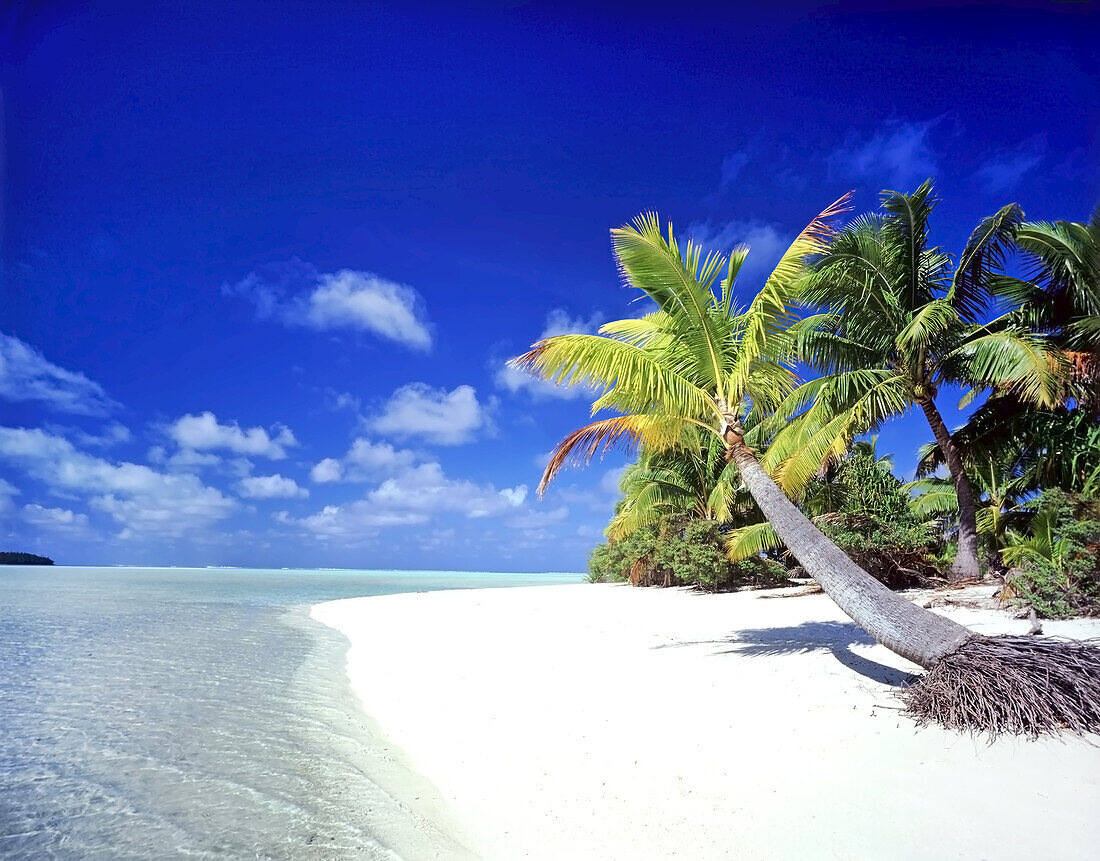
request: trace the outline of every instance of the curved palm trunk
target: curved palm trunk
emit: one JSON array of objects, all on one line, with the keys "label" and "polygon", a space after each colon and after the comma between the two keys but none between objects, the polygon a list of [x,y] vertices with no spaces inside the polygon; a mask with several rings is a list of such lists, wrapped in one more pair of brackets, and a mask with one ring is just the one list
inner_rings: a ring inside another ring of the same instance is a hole
[{"label": "curved palm trunk", "polygon": [[976,508],[972,487],[964,469],[961,450],[954,441],[934,403],[929,399],[920,399],[920,404],[942,452],[956,491],[959,509],[958,534],[958,550],[949,574],[951,581],[977,579],[980,575],[978,556],[978,539],[976,521]]},{"label": "curved palm trunk", "polygon": [[747,488],[772,526],[798,561],[838,606],[878,642],[905,658],[927,669],[971,638],[972,632],[945,617],[930,612],[895,594],[858,566],[806,518],[767,474],[736,432],[731,429],[725,432],[730,456],[736,463]]}]

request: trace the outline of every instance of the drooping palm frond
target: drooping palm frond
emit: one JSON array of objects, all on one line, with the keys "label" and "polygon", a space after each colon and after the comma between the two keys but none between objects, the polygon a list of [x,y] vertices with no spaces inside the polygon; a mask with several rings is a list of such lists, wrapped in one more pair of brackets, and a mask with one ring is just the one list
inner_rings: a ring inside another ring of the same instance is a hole
[{"label": "drooping palm frond", "polygon": [[724,540],[726,552],[729,559],[734,562],[761,555],[766,552],[781,549],[784,545],[772,526],[768,521],[739,527],[728,531],[725,536]]},{"label": "drooping palm frond", "polygon": [[560,385],[590,385],[605,389],[596,409],[613,406],[625,412],[644,413],[659,405],[663,410],[682,416],[700,416],[716,412],[712,402],[698,385],[670,368],[659,356],[638,346],[598,335],[572,334],[556,336],[537,342],[530,351],[512,360],[510,365]]},{"label": "drooping palm frond", "polygon": [[978,388],[1000,386],[1014,392],[1027,402],[1049,407],[1060,401],[1065,374],[1060,354],[1051,350],[1044,339],[1030,332],[1019,330],[1007,330],[999,332],[990,332],[970,338],[943,356],[941,360],[941,379],[963,378]]},{"label": "drooping palm frond", "polygon": [[804,228],[790,245],[746,310],[741,316],[743,323],[739,346],[724,389],[718,395],[731,400],[739,399],[744,392],[753,366],[762,358],[770,358],[769,351],[774,354],[777,336],[792,324],[794,319],[793,302],[801,289],[800,282],[807,259],[824,253],[834,233],[830,221],[847,210],[853,193],[849,192],[825,209]]},{"label": "drooping palm frond", "polygon": [[537,489],[538,496],[542,496],[549,484],[560,470],[569,462],[587,464],[597,453],[602,454],[617,448],[630,455],[634,454],[642,442],[658,450],[666,449],[675,445],[683,429],[683,421],[674,417],[647,414],[618,416],[593,422],[567,435],[554,450],[547,464]]},{"label": "drooping palm frond", "polygon": [[902,486],[904,492],[911,495],[909,509],[914,516],[925,520],[956,516],[958,511],[958,498],[952,482],[948,479],[926,477],[917,479]]},{"label": "drooping palm frond", "polygon": [[1023,219],[1023,212],[1018,204],[1013,203],[1004,207],[994,215],[984,219],[971,234],[961,255],[945,299],[969,319],[976,319],[986,311],[991,297],[991,281],[1004,266],[1006,254]]}]

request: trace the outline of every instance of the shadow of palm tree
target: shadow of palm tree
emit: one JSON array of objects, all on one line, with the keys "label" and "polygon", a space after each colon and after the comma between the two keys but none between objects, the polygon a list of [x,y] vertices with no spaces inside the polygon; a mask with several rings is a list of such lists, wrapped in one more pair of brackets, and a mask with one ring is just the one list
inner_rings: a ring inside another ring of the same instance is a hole
[{"label": "shadow of palm tree", "polygon": [[874,640],[854,623],[831,622],[806,622],[796,626],[773,628],[743,629],[721,640],[667,644],[658,648],[708,644],[732,646],[715,653],[760,657],[810,653],[816,651],[829,651],[840,663],[854,672],[879,683],[894,686],[902,686],[912,683],[917,677],[902,670],[873,661],[852,651],[851,646],[876,644]]}]

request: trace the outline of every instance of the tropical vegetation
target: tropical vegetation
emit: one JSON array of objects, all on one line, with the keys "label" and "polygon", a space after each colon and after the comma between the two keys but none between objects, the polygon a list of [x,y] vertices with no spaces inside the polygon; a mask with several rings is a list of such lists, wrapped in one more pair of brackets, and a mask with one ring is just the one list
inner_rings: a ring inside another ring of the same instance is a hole
[{"label": "tropical vegetation", "polygon": [[[882,211],[835,230],[848,198],[829,206],[801,232],[744,308],[738,304],[737,280],[749,249],[740,247],[727,256],[681,241],[651,213],[611,232],[613,247],[624,281],[653,301],[655,311],[605,324],[598,334],[559,335],[539,341],[513,364],[549,381],[597,388],[592,422],[566,436],[551,456],[539,487],[541,494],[564,465],[619,447],[639,456],[622,478],[622,497],[591,567],[592,579],[625,578],[639,585],[692,584],[712,589],[775,580],[783,569],[800,568],[877,641],[929,671],[906,695],[914,715],[950,726],[1031,733],[1100,728],[1100,647],[1029,637],[987,637],[926,610],[888,588],[943,576],[955,580],[981,576],[980,534],[988,557],[1013,568],[1014,596],[1048,612],[1087,609],[1097,566],[1088,563],[1096,535],[1065,516],[1065,505],[1049,516],[1040,492],[1060,480],[1075,494],[1074,511],[1088,506],[1097,484],[1094,389],[1098,338],[1097,223],[1027,224],[1018,205],[1007,205],[976,228],[957,260],[930,243],[931,183],[910,194],[884,192]],[[924,455],[923,485],[903,485],[861,436],[916,406],[926,415],[935,442]],[[986,402],[960,431],[948,431],[935,401],[947,384],[966,387],[966,403],[985,395]],[[1005,263],[1013,252],[1030,256],[1029,278],[1009,277]],[[1045,421],[1063,432],[1037,440],[1028,431]],[[1052,587],[1076,596],[1067,605],[1046,601]],[[1043,298],[1056,297],[1069,311],[1051,313]],[[1060,446],[1057,467],[1046,466],[1051,444]]]}]

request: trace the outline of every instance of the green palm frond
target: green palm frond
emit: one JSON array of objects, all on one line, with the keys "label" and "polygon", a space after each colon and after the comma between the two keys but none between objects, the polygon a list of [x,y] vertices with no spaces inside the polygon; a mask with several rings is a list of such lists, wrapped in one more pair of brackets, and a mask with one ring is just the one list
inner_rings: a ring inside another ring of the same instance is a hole
[{"label": "green palm frond", "polygon": [[728,531],[724,539],[727,556],[732,561],[739,561],[763,554],[764,552],[778,550],[785,546],[769,522],[764,522],[741,527]]},{"label": "green palm frond", "polygon": [[722,360],[722,333],[717,324],[716,315],[711,313],[716,301],[711,289],[721,268],[727,262],[722,255],[714,253],[704,256],[701,247],[689,241],[682,255],[670,227],[667,238],[663,235],[656,213],[646,213],[636,218],[632,224],[611,231],[613,248],[622,274],[628,284],[647,293],[671,319],[685,321],[684,329],[690,332],[697,371],[706,374],[702,380],[709,388],[718,387],[720,397],[725,375]]},{"label": "green palm frond", "polygon": [[906,326],[897,334],[895,342],[900,350],[907,351],[916,348],[928,348],[936,339],[942,339],[946,331],[963,326],[962,321],[956,308],[945,299],[935,299],[921,306],[914,314]]},{"label": "green palm frond", "polygon": [[1003,268],[1006,254],[1023,219],[1023,212],[1016,203],[1004,207],[994,215],[984,219],[971,234],[959,260],[952,282],[945,299],[969,319],[977,319],[986,309],[990,300],[991,280]]},{"label": "green palm frond", "polygon": [[717,413],[711,400],[695,383],[673,370],[655,354],[637,346],[599,335],[570,334],[553,337],[537,342],[530,351],[512,360],[509,364],[559,385],[600,387],[606,391],[597,401],[594,410],[614,406],[625,412],[644,413],[657,407],[680,416],[701,416]]},{"label": "green palm frond", "polygon": [[885,229],[901,255],[905,281],[904,288],[908,307],[917,307],[934,299],[929,282],[921,275],[928,270],[922,259],[927,249],[929,216],[938,202],[932,191],[932,180],[928,179],[910,195],[895,191],[883,191],[881,204],[888,217]]},{"label": "green palm frond", "polygon": [[804,228],[791,244],[741,317],[742,329],[739,347],[730,372],[724,395],[730,401],[740,398],[745,391],[752,367],[762,358],[767,358],[768,348],[773,349],[777,336],[792,324],[794,318],[792,303],[798,294],[807,259],[824,253],[833,234],[829,221],[847,210],[852,195],[850,191],[825,209]]},{"label": "green palm frond", "polygon": [[1057,353],[1050,350],[1045,340],[1029,332],[1017,330],[985,333],[966,341],[943,357],[942,367],[949,372],[956,368],[955,376],[963,377],[980,386],[1001,386],[1009,388],[1028,402],[1043,406],[1052,406],[1060,400],[1064,376],[1063,361]]}]

